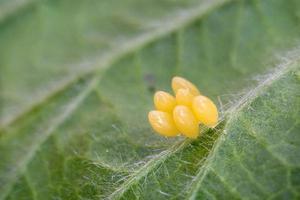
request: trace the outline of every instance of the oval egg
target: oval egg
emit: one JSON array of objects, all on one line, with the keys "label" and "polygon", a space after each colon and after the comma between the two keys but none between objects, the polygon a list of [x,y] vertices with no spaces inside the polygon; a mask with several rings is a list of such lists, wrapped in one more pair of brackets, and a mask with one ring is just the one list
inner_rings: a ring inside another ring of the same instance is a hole
[{"label": "oval egg", "polygon": [[200,94],[200,93],[196,86],[187,80],[181,77],[180,77],[177,76],[172,79],[172,88],[175,94],[176,94],[179,89],[189,89],[192,95],[196,96]]},{"label": "oval egg", "polygon": [[157,110],[163,111],[171,113],[176,105],[176,101],[174,97],[170,94],[166,92],[162,91],[159,91],[155,93],[154,98],[154,104]]},{"label": "oval egg", "polygon": [[164,136],[171,137],[177,136],[179,134],[179,130],[177,129],[173,119],[172,115],[166,112],[160,111],[150,111],[148,115],[148,118],[151,125],[154,130],[160,134]]},{"label": "oval egg", "polygon": [[218,120],[218,113],[216,105],[207,97],[200,95],[194,98],[192,108],[194,113],[196,117],[199,122],[204,124],[210,127],[213,127],[217,124]]},{"label": "oval egg", "polygon": [[195,96],[191,93],[189,89],[179,89],[178,91],[177,89],[176,97],[176,101],[178,105],[184,105],[190,107],[192,106],[192,103]]},{"label": "oval egg", "polygon": [[187,137],[192,138],[197,138],[199,134],[199,128],[198,123],[192,112],[192,110],[186,106],[180,105],[179,105],[175,107],[173,113],[173,117],[175,124],[177,128],[181,133]]}]

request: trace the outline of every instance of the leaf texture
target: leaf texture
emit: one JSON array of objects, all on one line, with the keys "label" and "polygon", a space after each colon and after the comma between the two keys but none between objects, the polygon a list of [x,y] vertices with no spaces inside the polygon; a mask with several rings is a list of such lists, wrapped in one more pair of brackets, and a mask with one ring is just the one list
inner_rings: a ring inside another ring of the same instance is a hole
[{"label": "leaf texture", "polygon": [[[299,128],[299,65],[300,53],[297,49],[300,29],[299,4],[298,0],[236,1],[215,0],[211,1],[124,1],[124,5],[119,6],[117,1],[77,1],[71,4],[66,0],[44,1],[29,1],[23,9],[13,8],[10,14],[0,14],[0,47],[2,126],[0,133],[0,199],[194,199],[230,199],[299,198],[300,155]],[[184,76],[199,86],[201,92],[218,102],[222,117],[220,124],[213,130],[202,129],[203,134],[198,140],[189,140],[182,138],[166,139],[154,134],[147,122],[147,112],[153,108],[152,101],[153,91],[158,89],[170,91],[170,81],[173,75]]]}]

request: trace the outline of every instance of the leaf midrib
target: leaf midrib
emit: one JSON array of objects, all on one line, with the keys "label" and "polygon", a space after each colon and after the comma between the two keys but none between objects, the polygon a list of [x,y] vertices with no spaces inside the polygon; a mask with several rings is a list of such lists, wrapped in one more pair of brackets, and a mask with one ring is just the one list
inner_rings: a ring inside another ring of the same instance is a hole
[{"label": "leaf midrib", "polygon": [[233,0],[214,0],[212,1],[208,1],[202,2],[196,7],[190,8],[183,11],[178,11],[178,13],[172,17],[167,18],[156,23],[160,24],[160,26],[152,31],[151,32],[143,33],[140,35],[129,40],[118,46],[113,47],[112,50],[104,54],[99,57],[95,55],[96,60],[95,58],[92,62],[91,67],[88,67],[87,70],[81,72],[72,76],[70,76],[65,79],[61,81],[61,85],[59,85],[51,90],[44,96],[26,108],[20,111],[17,115],[7,119],[0,123],[0,133],[7,127],[11,126],[23,118],[28,114],[34,110],[35,108],[43,106],[46,102],[54,96],[68,88],[78,80],[83,77],[87,76],[96,72],[96,71],[109,69],[108,68],[123,57],[140,49],[147,45],[168,35],[178,31],[182,29],[200,19],[214,10],[232,1]]},{"label": "leaf midrib", "polygon": [[[140,180],[148,175],[151,171],[177,152],[183,149],[193,141],[187,138],[187,140],[178,142],[174,144],[171,148],[166,150],[146,163],[146,164],[134,173],[133,172],[132,176],[113,192],[107,199],[121,199],[122,195]],[[227,116],[231,118],[238,115],[241,109],[253,101],[263,90],[288,71],[290,66],[295,62],[300,61],[300,55],[297,59],[289,62],[284,65],[277,68],[275,73],[274,73],[262,82],[238,101],[235,105],[228,109],[225,114],[221,119],[219,123],[220,125],[224,121]],[[216,140],[216,141],[212,149],[207,156],[207,158],[204,162],[199,171],[195,177],[192,181],[192,183],[198,183],[202,180],[205,175],[205,171],[209,168],[207,166],[211,157],[212,157],[214,151],[216,151],[222,140],[220,140],[220,135]],[[190,190],[192,191],[197,189],[198,184],[196,184],[196,187]],[[226,122],[229,123],[230,119]]]},{"label": "leaf midrib", "polygon": [[[294,65],[300,63],[300,52],[296,52],[299,54],[294,56],[290,58],[275,68],[275,70],[268,75],[267,78],[260,83],[254,88],[239,100],[236,105],[235,105],[228,110],[225,115],[226,115],[228,119],[226,123],[227,124],[230,124],[234,119],[242,110],[244,108],[252,102],[269,86],[288,72],[295,67]],[[208,170],[212,170],[209,167],[210,162],[212,159],[215,151],[218,151],[218,149],[224,141],[220,136],[215,140],[214,146],[208,155],[207,158],[197,173],[192,181],[191,187],[188,192],[187,199],[195,199],[195,196],[200,187],[201,183],[208,172]],[[230,191],[236,195],[240,195],[234,191]],[[226,125],[225,126],[223,130],[226,130]]]}]

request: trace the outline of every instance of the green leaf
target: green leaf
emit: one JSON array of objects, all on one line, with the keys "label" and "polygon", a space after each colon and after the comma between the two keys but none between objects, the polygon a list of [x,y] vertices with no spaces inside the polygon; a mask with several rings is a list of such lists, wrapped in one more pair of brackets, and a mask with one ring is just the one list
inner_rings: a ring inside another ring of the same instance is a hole
[{"label": "green leaf", "polygon": [[[0,199],[198,199],[300,199],[300,125],[299,120],[300,98],[300,52],[297,48],[300,34],[300,5],[298,0],[235,1],[223,0],[201,1],[192,0],[172,1],[168,0],[118,1],[74,1],[63,0],[23,1],[19,4],[17,0],[0,2],[0,37],[1,119],[2,127],[0,133]],[[202,135],[196,141],[180,137],[171,139],[163,138],[152,131],[147,120],[147,112],[153,108],[153,90],[171,91],[170,82],[173,75],[184,76],[196,84],[202,93],[216,101],[222,116],[219,125],[214,129],[202,129]]]},{"label": "green leaf", "polygon": [[234,199],[246,198],[251,199],[264,199],[268,198],[281,199],[298,199],[300,194],[299,192],[300,184],[299,180],[300,164],[300,139],[299,135],[300,125],[299,117],[300,109],[300,98],[299,94],[300,82],[295,73],[299,73],[300,65],[298,59],[297,63],[289,63],[287,67],[276,73],[271,75],[263,85],[250,93],[249,98],[254,98],[243,105],[235,111],[231,113],[231,116],[223,130],[223,135],[215,142],[215,146],[213,152],[199,171],[190,190],[191,199],[199,199],[209,197],[225,199],[229,198]]}]

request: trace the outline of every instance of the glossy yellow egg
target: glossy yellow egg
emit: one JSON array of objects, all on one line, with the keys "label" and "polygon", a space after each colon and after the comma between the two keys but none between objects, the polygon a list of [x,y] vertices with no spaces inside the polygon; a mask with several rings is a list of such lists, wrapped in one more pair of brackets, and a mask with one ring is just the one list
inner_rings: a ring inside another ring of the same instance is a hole
[{"label": "glossy yellow egg", "polygon": [[154,98],[154,104],[157,110],[163,111],[167,112],[172,113],[173,110],[176,105],[176,101],[174,97],[170,94],[166,92],[160,91],[159,91],[155,93]]},{"label": "glossy yellow egg", "polygon": [[177,89],[176,97],[176,101],[178,105],[184,105],[190,107],[192,106],[192,103],[195,96],[191,93],[189,89],[179,89],[178,91]]},{"label": "glossy yellow egg", "polygon": [[177,136],[179,134],[179,130],[176,128],[172,115],[166,112],[160,111],[150,111],[148,115],[148,118],[151,125],[154,130],[158,133],[164,136],[171,137]]},{"label": "glossy yellow egg", "polygon": [[196,86],[187,80],[181,77],[180,77],[177,76],[172,79],[172,88],[175,94],[176,94],[179,89],[189,89],[192,95],[193,94],[195,96],[199,95],[200,93]]},{"label": "glossy yellow egg", "polygon": [[217,124],[218,120],[218,113],[216,105],[207,97],[200,95],[194,98],[192,108],[194,113],[196,117],[199,122],[204,124],[210,127],[213,127]]},{"label": "glossy yellow egg", "polygon": [[180,105],[179,105],[175,107],[173,113],[173,117],[175,124],[177,128],[181,133],[187,137],[192,138],[197,138],[199,134],[199,126],[197,121],[193,114],[191,109],[186,106]]}]

